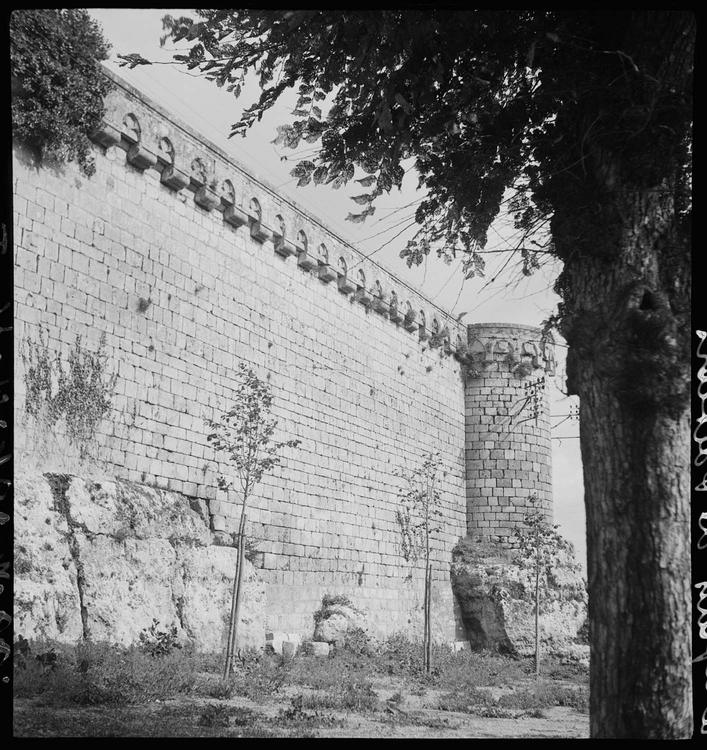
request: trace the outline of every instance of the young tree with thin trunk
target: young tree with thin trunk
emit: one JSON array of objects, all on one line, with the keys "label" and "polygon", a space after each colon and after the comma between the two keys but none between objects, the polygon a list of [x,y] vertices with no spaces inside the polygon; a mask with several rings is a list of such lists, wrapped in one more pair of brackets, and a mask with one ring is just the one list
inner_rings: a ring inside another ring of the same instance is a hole
[{"label": "young tree with thin trunk", "polygon": [[237,384],[232,408],[221,415],[219,420],[206,420],[207,425],[213,430],[206,438],[216,452],[223,452],[235,471],[230,478],[219,472],[218,485],[220,490],[228,492],[234,488],[233,478],[237,480],[240,490],[241,511],[238,538],[237,570],[235,571],[223,674],[224,680],[230,676],[237,647],[237,632],[240,608],[245,544],[245,530],[247,505],[252,494],[264,475],[280,463],[282,447],[298,447],[300,440],[277,442],[272,439],[278,423],[270,414],[273,397],[269,385],[258,377],[253,370],[244,363],[240,363]]},{"label": "young tree with thin trunk", "polygon": [[[559,525],[550,523],[540,508],[534,507],[526,513],[523,525],[515,527],[514,531],[517,547],[514,562],[523,569],[531,573],[534,583],[533,587],[536,684],[539,680],[541,643],[539,621],[540,610],[547,592],[547,580],[550,569],[557,561],[561,554],[572,550],[571,544],[558,533]],[[535,498],[530,498],[531,508],[535,503]]]},{"label": "young tree with thin trunk", "polygon": [[[548,258],[563,262],[555,288],[562,301],[551,320],[568,343],[567,388],[580,398],[580,432],[586,505],[591,657],[590,719],[592,737],[680,738],[692,735],[689,467],[691,303],[691,155],[696,17],[690,10],[456,10],[424,8],[409,10],[200,10],[197,18],[165,18],[165,30],[171,41],[189,40],[174,60],[239,96],[246,74],[258,74],[262,93],[233,127],[233,134],[244,134],[289,89],[297,87],[300,98],[276,140],[287,148],[321,146],[312,158],[301,158],[292,171],[299,184],[358,185],[367,190],[353,197],[358,209],[347,218],[358,223],[375,212],[377,197],[401,185],[405,172],[413,165],[425,193],[411,218],[420,228],[401,253],[413,265],[431,253],[462,259],[466,278],[483,273],[488,228],[504,206],[513,214],[520,239],[508,248],[505,266],[529,274]],[[133,53],[123,60],[132,66],[150,62]]]},{"label": "young tree with thin trunk", "polygon": [[421,555],[424,562],[423,629],[423,663],[425,672],[429,673],[431,669],[431,610],[432,578],[431,543],[435,534],[441,530],[442,513],[440,508],[441,496],[439,485],[441,462],[440,453],[430,453],[424,459],[422,463],[409,472],[399,471],[398,475],[404,479],[405,485],[398,490],[400,506],[396,511],[396,517],[401,531],[401,552],[406,561],[414,565]]}]

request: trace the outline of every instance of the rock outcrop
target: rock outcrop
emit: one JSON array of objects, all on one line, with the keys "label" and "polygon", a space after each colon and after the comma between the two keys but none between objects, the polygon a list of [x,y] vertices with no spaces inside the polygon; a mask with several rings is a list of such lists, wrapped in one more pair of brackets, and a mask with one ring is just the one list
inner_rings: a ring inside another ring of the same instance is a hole
[{"label": "rock outcrop", "polygon": [[[137,641],[140,633],[156,619],[165,630],[175,624],[181,637],[192,641],[201,652],[220,651],[225,645],[237,548],[213,544],[205,505],[180,494],[121,480],[95,482],[66,474],[15,477],[15,531],[17,543],[15,574],[15,633],[30,638],[43,638],[72,643],[83,637],[125,644]],[[265,588],[246,559],[239,629],[239,647],[265,645]]]},{"label": "rock outcrop", "polygon": [[[470,644],[473,649],[486,649],[508,654],[527,655],[533,654],[535,645],[534,614],[534,577],[532,572],[514,562],[512,552],[500,545],[487,542],[476,545],[465,539],[455,548],[451,572],[453,590],[458,601]],[[542,593],[539,620],[542,652],[586,661],[589,655],[584,626],[587,615],[587,597],[586,582],[579,572],[571,552],[559,556],[542,580]]]}]

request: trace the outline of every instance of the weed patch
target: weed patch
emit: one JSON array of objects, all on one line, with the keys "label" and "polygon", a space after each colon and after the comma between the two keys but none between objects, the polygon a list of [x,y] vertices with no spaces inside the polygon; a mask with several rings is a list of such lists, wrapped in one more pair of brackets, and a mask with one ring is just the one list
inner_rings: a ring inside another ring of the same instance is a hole
[{"label": "weed patch", "polygon": [[142,703],[171,697],[190,692],[195,682],[194,660],[190,653],[172,653],[156,656],[134,646],[128,648],[100,643],[86,642],[71,648],[60,647],[31,658],[31,648],[15,659],[14,680],[15,697],[40,697],[43,702],[51,704],[74,704],[85,705]]},{"label": "weed patch", "polygon": [[471,713],[480,708],[489,708],[495,705],[496,702],[491,694],[486,691],[480,690],[476,688],[467,688],[466,690],[450,692],[443,695],[438,700],[437,707],[441,710]]},{"label": "weed patch", "polygon": [[379,699],[370,681],[357,681],[338,685],[336,689],[328,693],[304,696],[300,695],[302,708],[317,709],[322,708],[362,712],[375,711],[379,706]]}]

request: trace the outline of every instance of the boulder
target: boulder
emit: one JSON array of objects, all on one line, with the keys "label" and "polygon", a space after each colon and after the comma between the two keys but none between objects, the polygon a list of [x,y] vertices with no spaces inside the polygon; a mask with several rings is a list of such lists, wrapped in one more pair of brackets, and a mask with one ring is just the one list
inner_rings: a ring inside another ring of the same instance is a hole
[{"label": "boulder", "polygon": [[366,630],[366,615],[344,597],[324,597],[322,602],[322,606],[315,616],[316,624],[312,640],[331,644],[342,643],[345,638],[347,631],[358,628]]},{"label": "boulder", "polygon": [[[455,549],[451,571],[452,587],[460,607],[461,614],[471,648],[478,650],[486,649],[503,653],[525,656],[533,654],[535,646],[534,595],[534,577],[533,572],[514,562],[512,553],[504,547],[486,542],[478,546],[466,540]],[[579,572],[573,553],[569,551],[558,556],[546,576],[542,578],[542,593],[539,620],[542,652],[583,660],[588,657],[588,647],[582,631],[587,615],[587,595],[586,582]]]}]

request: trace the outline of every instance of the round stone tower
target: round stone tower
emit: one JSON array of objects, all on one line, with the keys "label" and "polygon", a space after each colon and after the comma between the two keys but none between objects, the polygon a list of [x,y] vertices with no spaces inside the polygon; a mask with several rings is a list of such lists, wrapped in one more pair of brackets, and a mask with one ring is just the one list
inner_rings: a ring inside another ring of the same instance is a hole
[{"label": "round stone tower", "polygon": [[547,378],[554,374],[554,355],[551,338],[543,340],[540,328],[513,324],[469,324],[465,393],[467,534],[471,539],[513,544],[513,529],[521,523],[534,495],[550,522],[553,516],[551,474],[551,443]]}]

